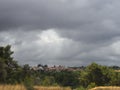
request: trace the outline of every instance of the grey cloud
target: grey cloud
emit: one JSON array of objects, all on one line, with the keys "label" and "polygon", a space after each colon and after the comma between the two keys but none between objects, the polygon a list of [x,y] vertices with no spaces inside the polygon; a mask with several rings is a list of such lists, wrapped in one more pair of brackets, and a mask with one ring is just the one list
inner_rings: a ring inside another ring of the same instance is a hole
[{"label": "grey cloud", "polygon": [[[23,27],[24,28],[34,28],[47,29],[55,27],[56,28],[64,28],[69,29],[74,28],[72,29],[78,28],[84,25],[90,25],[88,24],[99,22],[100,20],[110,16],[111,15],[107,15],[106,17],[106,14],[112,13],[110,12],[106,13],[108,12],[105,11],[109,9],[104,9],[104,7],[112,1],[107,1],[109,0],[104,1],[94,0],[90,1],[86,0],[81,0],[61,2],[60,0],[56,1],[56,0],[47,1],[49,0],[25,0],[27,1],[21,0],[10,0],[12,1],[6,0],[1,0],[0,3],[0,14],[1,12],[0,20],[0,26],[1,30],[5,30],[6,29]],[[113,12],[116,13],[116,11]],[[99,9],[100,8],[102,9]]]},{"label": "grey cloud", "polygon": [[[120,19],[119,21],[120,15],[119,9],[120,7],[120,1],[118,0],[62,0],[8,0],[0,0],[0,45],[3,45],[10,44],[13,46],[13,50],[15,50],[15,52],[14,56],[19,62],[20,63],[28,63],[32,65],[34,64],[43,63],[49,64],[76,65],[80,64],[84,65],[88,64],[94,61],[99,63],[102,64],[112,64],[113,60],[116,65],[119,61],[119,52],[114,51],[119,48],[119,43],[117,43],[120,39],[120,30],[119,32],[120,24]],[[50,33],[43,35],[44,40],[41,39],[43,38],[37,37],[39,33],[40,37],[43,32],[43,31],[48,32],[51,28],[55,32],[50,32]],[[116,47],[112,44],[117,44],[117,49]],[[110,46],[112,45],[115,47],[114,48]],[[52,38],[48,35],[52,35]],[[58,37],[58,42],[57,40]],[[54,40],[49,40],[52,39]]]}]

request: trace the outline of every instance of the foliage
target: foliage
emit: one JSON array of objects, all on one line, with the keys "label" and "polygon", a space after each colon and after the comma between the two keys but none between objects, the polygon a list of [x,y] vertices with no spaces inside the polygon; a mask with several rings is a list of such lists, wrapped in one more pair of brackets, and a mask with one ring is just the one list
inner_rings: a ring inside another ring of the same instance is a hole
[{"label": "foliage", "polygon": [[62,86],[71,86],[73,88],[77,87],[78,85],[79,87],[79,74],[75,73],[76,72],[66,71],[60,71],[62,72],[57,72],[55,75],[55,79],[58,84]]},{"label": "foliage", "polygon": [[96,87],[96,84],[94,83],[90,83],[87,88],[88,89],[90,89]]},{"label": "foliage", "polygon": [[14,61],[12,56],[11,56],[13,53],[13,51],[11,51],[11,47],[12,46],[8,45],[5,47],[0,47],[0,77],[2,77],[2,80],[1,78],[0,83],[9,83],[10,80],[13,75],[13,72],[14,74],[17,70],[17,69],[19,66],[16,61]]},{"label": "foliage", "polygon": [[46,76],[43,81],[42,84],[44,86],[53,86],[55,84],[55,80],[54,77],[50,76]]},{"label": "foliage", "polygon": [[33,79],[29,77],[25,77],[24,82],[24,84],[27,89],[28,90],[33,90]]},{"label": "foliage", "polygon": [[100,86],[104,86],[115,85],[119,85],[120,80],[119,77],[120,79],[120,74],[116,74],[114,70],[109,68],[106,66],[102,66],[95,63],[90,64],[92,65],[87,66],[87,68],[83,71],[81,72],[80,79],[80,84],[85,87],[90,87],[88,86],[92,84],[90,83],[95,83],[95,85]]},{"label": "foliage", "polygon": [[3,59],[0,58],[0,78],[1,76],[0,80],[1,84],[2,82],[5,83],[7,75],[6,66],[6,64],[5,64]]},{"label": "foliage", "polygon": [[21,66],[14,60],[12,56],[13,52],[12,50],[11,52],[11,47],[12,46],[8,45],[4,47],[0,47],[0,83],[3,84],[24,84],[28,90],[32,90],[34,85],[52,86],[58,85],[56,86],[62,86],[64,87],[69,86],[72,88],[78,88],[75,90],[84,90],[97,86],[109,86],[113,85],[116,86],[120,86],[120,72],[118,72],[114,71],[120,69],[118,68],[120,67],[116,66],[111,67],[99,65],[95,63],[93,63],[80,71],[71,71],[67,70],[57,71],[47,71],[43,69],[47,68],[49,67],[47,65],[43,65],[39,64],[38,67],[42,67],[44,68],[41,70],[35,70],[31,69],[31,67],[27,64]]}]

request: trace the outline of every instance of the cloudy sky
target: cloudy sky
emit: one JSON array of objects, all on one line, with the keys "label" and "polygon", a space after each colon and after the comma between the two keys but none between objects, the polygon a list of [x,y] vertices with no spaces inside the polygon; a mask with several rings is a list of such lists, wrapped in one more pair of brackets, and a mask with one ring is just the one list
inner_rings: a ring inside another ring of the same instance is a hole
[{"label": "cloudy sky", "polygon": [[120,0],[0,0],[0,45],[3,46],[8,44],[12,45],[12,50],[14,50],[14,58],[21,64],[25,64],[27,63],[31,65],[36,65],[40,63],[42,64],[55,65],[78,66],[91,64],[89,63],[94,62],[105,65],[120,65],[120,9],[119,11],[120,5]]}]

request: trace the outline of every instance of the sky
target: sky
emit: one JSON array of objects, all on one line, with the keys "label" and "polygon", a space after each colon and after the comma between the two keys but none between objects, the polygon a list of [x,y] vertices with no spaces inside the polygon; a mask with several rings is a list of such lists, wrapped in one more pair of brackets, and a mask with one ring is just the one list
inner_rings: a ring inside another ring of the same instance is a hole
[{"label": "sky", "polygon": [[104,65],[120,65],[120,10],[119,12],[120,4],[120,0],[0,0],[0,46],[11,45],[14,52],[13,58],[17,60],[19,64],[28,64],[33,65],[42,64],[55,65],[76,66],[87,65],[93,62]]}]

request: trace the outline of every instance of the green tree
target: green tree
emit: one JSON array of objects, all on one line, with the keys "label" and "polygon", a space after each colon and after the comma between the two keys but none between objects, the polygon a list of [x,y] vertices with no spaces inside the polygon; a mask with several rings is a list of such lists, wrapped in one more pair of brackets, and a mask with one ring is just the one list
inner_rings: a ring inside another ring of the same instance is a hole
[{"label": "green tree", "polygon": [[16,81],[14,82],[18,81],[16,80],[13,81],[14,76],[13,78],[12,75],[13,77],[13,72],[15,74],[17,70],[17,69],[19,66],[15,60],[13,60],[12,53],[13,55],[13,51],[11,51],[11,47],[12,46],[8,45],[4,47],[2,45],[0,48],[0,76],[3,77],[0,81],[4,83],[11,83],[9,82],[15,83],[13,82]]},{"label": "green tree", "polygon": [[71,71],[60,71],[62,72],[57,72],[55,75],[55,79],[58,84],[62,86],[71,86],[73,88],[77,87],[78,85],[79,87],[79,74],[75,72]]},{"label": "green tree", "polygon": [[47,86],[51,86],[55,84],[55,80],[53,76],[45,76],[44,81],[43,79],[42,85]]},{"label": "green tree", "polygon": [[102,85],[103,80],[103,76],[104,76],[101,69],[101,66],[95,63],[92,63],[91,65],[87,67],[88,73],[88,78],[90,82],[95,82],[96,85]]},{"label": "green tree", "polygon": [[5,83],[7,75],[6,66],[6,64],[5,64],[3,59],[0,58],[0,83]]},{"label": "green tree", "polygon": [[23,67],[23,72],[24,76],[29,76],[30,77],[31,76],[31,72],[29,64],[25,64]]},{"label": "green tree", "polygon": [[86,71],[82,71],[80,77],[81,75],[80,79],[80,83],[85,87],[87,87],[89,84],[94,83],[96,84],[94,85],[100,86],[111,85],[111,80],[113,80],[114,76],[114,71],[106,66],[102,66],[95,63],[90,64],[92,65],[86,66],[88,67],[84,70]]}]

